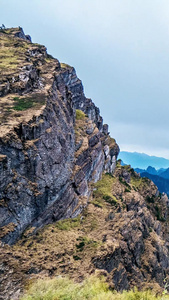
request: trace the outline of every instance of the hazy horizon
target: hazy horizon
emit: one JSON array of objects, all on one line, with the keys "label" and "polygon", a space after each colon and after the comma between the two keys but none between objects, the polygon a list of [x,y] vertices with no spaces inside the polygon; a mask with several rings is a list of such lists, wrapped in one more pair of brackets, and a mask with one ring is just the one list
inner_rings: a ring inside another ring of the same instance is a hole
[{"label": "hazy horizon", "polygon": [[131,165],[131,167],[136,168],[146,169],[145,170],[150,166],[153,167],[157,170],[162,168],[167,169],[169,168],[169,160],[164,158],[164,157],[151,156],[144,153],[132,152],[123,151],[119,154],[119,158],[123,161],[123,163]]},{"label": "hazy horizon", "polygon": [[109,124],[110,135],[115,138],[121,150],[141,152],[169,159],[169,141],[168,137],[169,119],[168,115],[169,107],[169,23],[169,2],[165,0],[122,0],[118,1],[112,0],[101,1],[57,0],[28,0],[19,1],[1,0],[0,21],[7,27],[23,27],[25,33],[31,35],[33,42],[44,44],[48,48],[48,52],[58,59],[75,67],[77,74],[83,83],[86,96],[91,98],[100,109],[104,122]]},{"label": "hazy horizon", "polygon": [[[162,158],[166,159],[166,158],[158,156],[152,155],[146,154],[148,153],[134,151],[128,151],[122,150],[119,152],[124,152],[131,153],[135,154],[134,153],[146,155],[151,157],[155,157]],[[169,160],[168,158],[167,160]]]}]

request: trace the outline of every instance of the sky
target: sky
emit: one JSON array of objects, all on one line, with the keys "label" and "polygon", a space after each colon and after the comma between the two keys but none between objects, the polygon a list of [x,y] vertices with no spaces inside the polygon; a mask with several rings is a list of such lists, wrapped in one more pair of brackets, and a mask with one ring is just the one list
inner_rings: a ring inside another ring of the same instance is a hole
[{"label": "sky", "polygon": [[0,0],[0,22],[7,27],[23,27],[25,33],[31,35],[33,42],[44,44],[50,53],[59,60],[75,67],[78,77],[82,80],[86,96],[92,100],[99,107],[105,123],[109,124],[110,135],[115,138],[122,151],[142,152],[152,155],[169,158],[169,16],[169,0],[47,0]]}]

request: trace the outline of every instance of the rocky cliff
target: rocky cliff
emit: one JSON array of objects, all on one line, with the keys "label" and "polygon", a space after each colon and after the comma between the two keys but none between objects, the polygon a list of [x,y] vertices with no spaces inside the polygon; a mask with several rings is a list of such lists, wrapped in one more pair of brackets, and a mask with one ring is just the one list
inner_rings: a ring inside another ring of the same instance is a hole
[{"label": "rocky cliff", "polygon": [[59,275],[72,277],[78,282],[96,272],[104,276],[110,287],[119,291],[130,289],[134,287],[141,289],[152,289],[157,293],[161,293],[164,286],[164,279],[168,277],[169,263],[169,239],[168,222],[169,218],[168,209],[168,198],[164,195],[159,194],[157,188],[149,179],[141,178],[128,166],[122,167],[118,162],[113,176],[107,173],[102,176],[102,179],[92,184],[92,192],[87,206],[80,215],[75,218],[62,220],[58,221],[46,226],[34,233],[34,227],[27,229],[20,240],[12,246],[5,244],[1,245],[0,258],[1,274],[0,299],[19,299],[20,294],[22,294],[24,287],[28,285],[29,279],[32,283],[38,278],[47,278]]},{"label": "rocky cliff", "polygon": [[[0,213],[1,240],[10,244],[16,241],[27,227],[31,225],[37,227],[63,218],[74,217],[79,214],[87,203],[90,193],[90,183],[96,181],[101,178],[102,172],[107,171],[113,172],[119,149],[116,143],[109,136],[107,126],[103,122],[98,109],[91,100],[85,97],[81,81],[77,78],[74,68],[64,64],[48,55],[45,47],[37,44],[32,44],[30,38],[28,39],[21,28],[2,30],[0,35],[2,59],[0,82],[0,93],[1,97],[0,108],[1,112],[0,151],[0,196],[1,200]],[[75,114],[77,109],[84,112],[80,116]],[[83,126],[83,135],[79,130]]]},{"label": "rocky cliff", "polygon": [[0,134],[0,231],[1,242],[0,257],[0,299],[19,299],[27,282],[45,276],[68,275],[79,282],[96,271],[104,275],[111,288],[121,291],[135,287],[141,288],[151,288],[160,293],[164,285],[164,279],[168,276],[169,264],[169,234],[168,230],[169,212],[169,200],[165,194],[160,194],[156,186],[148,179],[142,178],[128,166],[122,166],[116,160],[119,152],[119,148],[114,139],[109,136],[108,126],[104,125],[98,109],[92,101],[85,97],[81,81],[77,78],[74,68],[60,62],[47,54],[45,47],[31,42],[31,38],[26,36],[21,28],[5,29],[0,31],[1,54],[2,59],[0,81],[0,119],[1,123]]}]

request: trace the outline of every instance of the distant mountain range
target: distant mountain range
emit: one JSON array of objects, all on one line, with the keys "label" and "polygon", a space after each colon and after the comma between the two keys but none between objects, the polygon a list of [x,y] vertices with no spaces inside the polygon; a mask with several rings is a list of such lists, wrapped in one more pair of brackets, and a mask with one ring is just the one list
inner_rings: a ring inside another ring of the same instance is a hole
[{"label": "distant mountain range", "polygon": [[162,168],[166,169],[169,168],[169,159],[161,158],[163,157],[150,156],[146,154],[142,153],[134,152],[133,153],[131,152],[121,151],[119,155],[119,159],[120,159],[126,164],[128,164],[132,166],[132,168],[135,168],[146,169],[150,166],[154,167],[157,170]]},{"label": "distant mountain range", "polygon": [[155,175],[145,172],[144,172],[139,175],[142,177],[146,177],[152,180],[154,183],[158,188],[161,193],[163,193],[163,192],[167,194],[168,196],[169,194],[169,179],[166,179],[157,175]]},{"label": "distant mountain range", "polygon": [[160,157],[150,156],[146,154],[134,152],[134,153],[122,151],[119,156],[119,157],[122,161],[122,165],[129,164],[133,167],[136,172],[139,173],[141,177],[146,177],[152,180],[158,188],[161,193],[165,193],[169,195],[169,160]]},{"label": "distant mountain range", "polygon": [[148,168],[147,169],[135,168],[134,169],[136,172],[141,174],[144,173],[149,173],[149,174],[158,176],[162,177],[166,179],[169,179],[169,168],[166,169],[162,168],[158,170],[157,171],[154,167],[148,166]]},{"label": "distant mountain range", "polygon": [[150,166],[145,170],[139,168],[135,168],[135,171],[140,174],[141,177],[146,177],[152,180],[158,188],[161,193],[163,192],[169,195],[169,168],[165,169],[161,169],[157,170],[153,167]]}]

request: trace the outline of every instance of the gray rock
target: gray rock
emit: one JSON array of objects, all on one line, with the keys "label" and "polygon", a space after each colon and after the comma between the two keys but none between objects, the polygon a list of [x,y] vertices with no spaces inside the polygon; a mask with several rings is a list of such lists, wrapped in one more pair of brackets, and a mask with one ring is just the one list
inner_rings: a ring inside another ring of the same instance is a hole
[{"label": "gray rock", "polygon": [[[94,104],[91,99],[85,97],[82,84],[76,75],[74,68],[71,67],[61,68],[59,62],[55,59],[56,67],[55,73],[48,75],[53,76],[53,82],[47,100],[46,106],[42,113],[37,117],[32,116],[29,122],[22,122],[17,126],[4,138],[0,139],[0,196],[4,203],[0,207],[0,226],[8,228],[2,239],[3,242],[13,244],[21,235],[24,230],[29,226],[39,227],[57,220],[74,216],[83,209],[83,206],[79,206],[79,196],[86,196],[86,205],[90,194],[90,182],[95,182],[101,178],[103,171],[110,172],[114,171],[115,164],[119,149],[115,142],[113,147],[106,146],[106,140],[109,138],[107,133],[108,127],[104,125],[104,133],[102,133],[103,127],[103,122],[99,110]],[[36,90],[40,91],[42,87],[42,80],[39,72],[38,65],[44,63],[47,56],[46,48],[37,46],[27,50],[25,54],[27,58],[34,58],[34,64],[31,63],[24,65],[17,76],[12,75],[11,79],[1,85],[1,97],[9,92],[16,93],[31,93]],[[76,109],[81,109],[88,117],[84,134],[88,139],[88,148],[80,152],[83,142],[82,138],[75,146],[75,134],[74,130]],[[23,39],[27,39],[22,29],[16,32],[16,36]],[[79,155],[75,154],[80,151]]]}]

